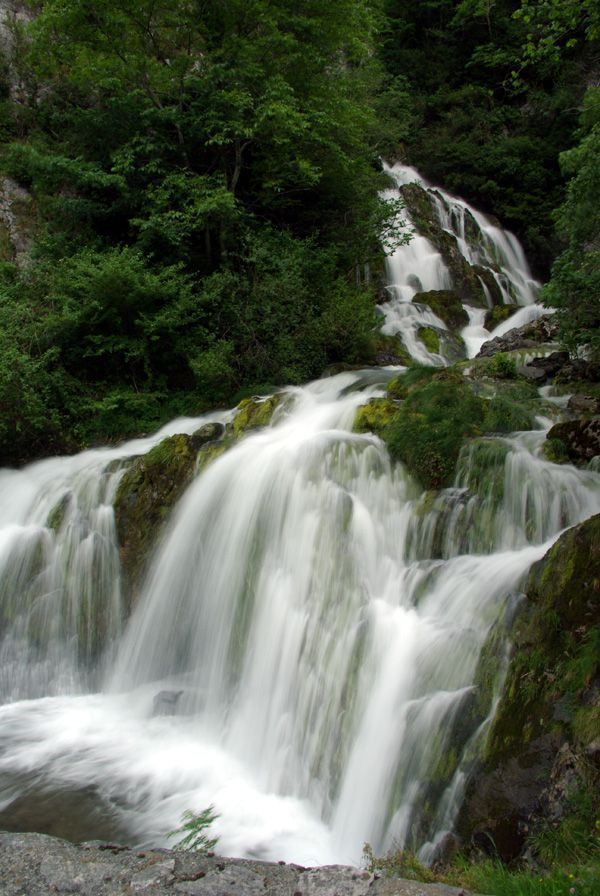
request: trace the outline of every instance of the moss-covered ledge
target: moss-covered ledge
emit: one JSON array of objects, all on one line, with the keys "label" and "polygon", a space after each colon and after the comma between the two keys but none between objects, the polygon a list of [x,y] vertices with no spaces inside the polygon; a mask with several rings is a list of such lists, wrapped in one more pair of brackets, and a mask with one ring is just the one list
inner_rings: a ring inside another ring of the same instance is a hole
[{"label": "moss-covered ledge", "polygon": [[146,454],[135,459],[120,481],[114,503],[114,507],[121,562],[123,591],[127,607],[135,603],[148,560],[162,528],[172,509],[195,474],[199,449],[211,445],[223,436],[224,428],[221,423],[207,423],[192,435],[177,434],[163,440]]},{"label": "moss-covered ledge", "polygon": [[527,580],[524,597],[513,630],[513,652],[503,693],[489,736],[481,768],[470,782],[458,829],[465,840],[488,849],[493,846],[505,860],[517,857],[529,842],[530,850],[550,824],[554,831],[590,828],[600,811],[600,514],[564,533],[541,561],[534,565]]}]

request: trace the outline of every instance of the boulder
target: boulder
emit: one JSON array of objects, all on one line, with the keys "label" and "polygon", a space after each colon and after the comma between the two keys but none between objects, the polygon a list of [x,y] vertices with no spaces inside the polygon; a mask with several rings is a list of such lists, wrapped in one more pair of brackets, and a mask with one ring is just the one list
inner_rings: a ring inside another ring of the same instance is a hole
[{"label": "boulder", "polygon": [[463,306],[460,296],[456,292],[449,290],[434,290],[426,292],[419,292],[413,298],[413,303],[425,305],[452,330],[457,330],[467,325],[469,321],[469,317]]},{"label": "boulder", "polygon": [[541,344],[554,342],[558,335],[558,324],[550,317],[542,317],[522,327],[510,330],[502,336],[497,337],[484,343],[477,357],[488,357],[499,352],[506,352],[518,349],[537,349]]},{"label": "boulder", "polygon": [[549,443],[559,442],[563,444],[566,458],[574,463],[581,463],[589,461],[595,456],[600,454],[600,417],[594,417],[590,419],[581,419],[556,423],[547,434],[547,439]]},{"label": "boulder", "polygon": [[579,394],[572,394],[569,399],[567,406],[569,410],[586,415],[600,415],[600,399],[594,396]]}]

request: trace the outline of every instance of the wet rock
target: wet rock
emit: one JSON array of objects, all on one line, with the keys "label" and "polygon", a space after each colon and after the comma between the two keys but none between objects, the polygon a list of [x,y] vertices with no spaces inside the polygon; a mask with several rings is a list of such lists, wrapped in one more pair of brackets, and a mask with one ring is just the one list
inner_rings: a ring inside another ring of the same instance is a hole
[{"label": "wet rock", "polygon": [[569,362],[569,354],[565,351],[556,351],[542,357],[534,358],[528,365],[518,368],[518,373],[535,382],[546,382],[557,374],[565,364]]},{"label": "wet rock", "polygon": [[242,400],[237,407],[237,411],[232,424],[232,432],[236,438],[249,430],[260,428],[270,424],[274,413],[283,400],[284,393],[278,393],[265,398],[255,397]]},{"label": "wet rock", "polygon": [[[511,330],[502,336],[497,337],[484,343],[477,357],[489,357],[499,352],[505,352],[520,349],[534,349],[545,343],[551,343],[556,340],[558,333],[558,324],[550,317],[543,317],[522,327]],[[568,355],[564,362],[568,362]]]},{"label": "wet rock", "polygon": [[359,433],[372,432],[381,436],[389,423],[398,412],[398,404],[393,400],[386,398],[372,398],[369,402],[357,409],[354,421],[353,431]]},{"label": "wet rock", "polygon": [[39,834],[16,834],[0,833],[0,891],[3,896],[46,896],[50,893],[67,894],[76,893],[82,896],[131,896],[136,893],[152,896],[290,896],[458,896],[466,891],[445,885],[377,876],[360,869],[336,865],[305,869],[296,865],[218,857],[195,853],[180,853],[167,850],[147,850],[143,852],[115,849],[102,850],[102,845],[77,846]]},{"label": "wet rock", "polygon": [[569,410],[588,415],[600,415],[600,399],[593,396],[580,394],[575,394],[570,396],[567,406]]},{"label": "wet rock", "polygon": [[600,453],[600,416],[589,419],[581,419],[563,422],[554,425],[547,434],[547,442],[552,444],[556,441],[562,444],[567,458],[575,463],[587,462]]},{"label": "wet rock", "polygon": [[565,819],[578,814],[577,790],[593,795],[592,813],[600,811],[600,769],[588,759],[600,726],[600,677],[597,670],[598,657],[588,648],[600,634],[600,514],[564,533],[540,562],[532,566],[512,633],[514,649],[503,692],[488,739],[481,767],[470,780],[457,828],[464,840],[508,861],[521,855],[531,831],[548,824],[548,818]]},{"label": "wet rock", "polygon": [[174,691],[164,690],[155,695],[153,699],[153,715],[175,715],[178,703],[183,692],[182,690]]},{"label": "wet rock", "polygon": [[432,198],[419,184],[412,183],[401,187],[401,192],[411,218],[419,232],[429,240],[441,255],[452,279],[452,290],[463,301],[469,304],[486,307],[487,303],[485,292],[480,279],[480,269],[469,264],[462,254],[455,237],[441,226]]},{"label": "wet rock", "polygon": [[178,434],[163,440],[145,455],[138,457],[125,473],[119,485],[114,503],[115,516],[123,577],[124,596],[129,607],[135,603],[148,560],[166,521],[172,509],[197,471],[197,457],[200,449],[213,443],[223,431],[222,424],[208,423],[192,435]]},{"label": "wet rock", "polygon": [[421,292],[417,293],[413,299],[413,303],[425,305],[452,330],[457,330],[467,325],[469,321],[468,315],[464,308],[460,297],[456,292],[448,290],[433,290],[435,291]]}]

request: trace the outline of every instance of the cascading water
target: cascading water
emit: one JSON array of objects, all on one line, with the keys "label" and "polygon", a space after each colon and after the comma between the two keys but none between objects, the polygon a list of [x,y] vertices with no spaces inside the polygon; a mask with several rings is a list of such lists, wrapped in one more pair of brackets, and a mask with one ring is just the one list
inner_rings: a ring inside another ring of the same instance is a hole
[{"label": "cascading water", "polygon": [[[524,575],[564,528],[600,511],[600,474],[549,463],[540,454],[544,430],[473,441],[462,451],[454,487],[425,496],[401,465],[392,465],[380,439],[351,431],[358,406],[383,393],[393,371],[348,372],[287,391],[269,426],[234,444],[193,481],[172,516],[131,619],[124,621],[119,581],[119,560],[111,502],[126,464],[173,432],[192,432],[209,420],[230,421],[232,413],[176,422],[150,439],[36,464],[0,475],[0,688],[0,820],[30,794],[34,804],[43,794],[76,794],[92,803],[109,829],[136,843],[164,843],[184,811],[214,804],[220,816],[215,825],[223,853],[314,863],[359,861],[365,840],[377,851],[406,842],[428,859],[457,814],[469,765],[489,722],[493,696],[483,698],[476,685],[481,654],[493,645],[499,682],[502,677],[507,625]],[[174,714],[156,714],[156,697],[162,693]],[[88,812],[79,835],[97,835]]]},{"label": "cascading water", "polygon": [[[400,334],[411,357],[422,363],[438,365],[448,363],[443,348],[443,341],[448,329],[446,323],[425,304],[412,301],[418,294],[461,289],[457,280],[466,275],[476,282],[476,287],[481,293],[481,308],[473,304],[473,286],[463,305],[470,321],[461,334],[468,357],[474,357],[485,340],[502,335],[509,329],[523,325],[547,312],[540,304],[534,304],[539,287],[532,275],[522,249],[515,236],[490,222],[486,217],[464,201],[430,185],[414,168],[396,162],[394,166],[384,165],[385,170],[396,186],[384,194],[390,198],[397,198],[402,188],[412,184],[417,185],[426,214],[432,215],[446,250],[446,255],[424,235],[418,233],[418,222],[412,220],[410,208],[403,209],[402,214],[417,230],[409,243],[400,246],[387,257],[387,290],[391,299],[380,307],[386,321],[381,330],[386,335]],[[484,326],[485,310],[497,303],[523,306],[519,316],[502,323],[490,333]],[[435,327],[442,337],[442,353],[430,351],[419,338],[419,332],[425,327]],[[448,267],[448,256],[459,262],[454,271]]]}]

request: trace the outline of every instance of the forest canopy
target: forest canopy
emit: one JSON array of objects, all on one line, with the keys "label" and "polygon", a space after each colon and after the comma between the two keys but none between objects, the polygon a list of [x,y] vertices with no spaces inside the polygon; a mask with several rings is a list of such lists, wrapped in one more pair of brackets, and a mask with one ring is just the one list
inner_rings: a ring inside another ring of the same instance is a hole
[{"label": "forest canopy", "polygon": [[[1,163],[4,176],[28,193],[24,219],[34,238],[28,261],[17,258],[6,233],[0,242],[0,363],[1,451],[4,463],[147,430],[175,413],[196,413],[244,393],[318,376],[329,363],[367,363],[373,359],[376,304],[383,262],[380,236],[390,228],[397,208],[382,201],[381,157],[405,158],[430,177],[492,211],[519,234],[542,274],[562,251],[548,294],[556,304],[577,302],[595,279],[597,258],[589,256],[590,234],[582,235],[576,217],[599,150],[590,97],[582,120],[582,98],[593,74],[599,20],[595,3],[463,0],[427,0],[413,5],[394,0],[184,0],[111,0],[91,5],[80,0],[16,4],[5,25],[0,90]],[[566,333],[574,344],[588,338],[595,324],[588,314]],[[560,207],[558,237],[554,231],[554,210]]]}]

